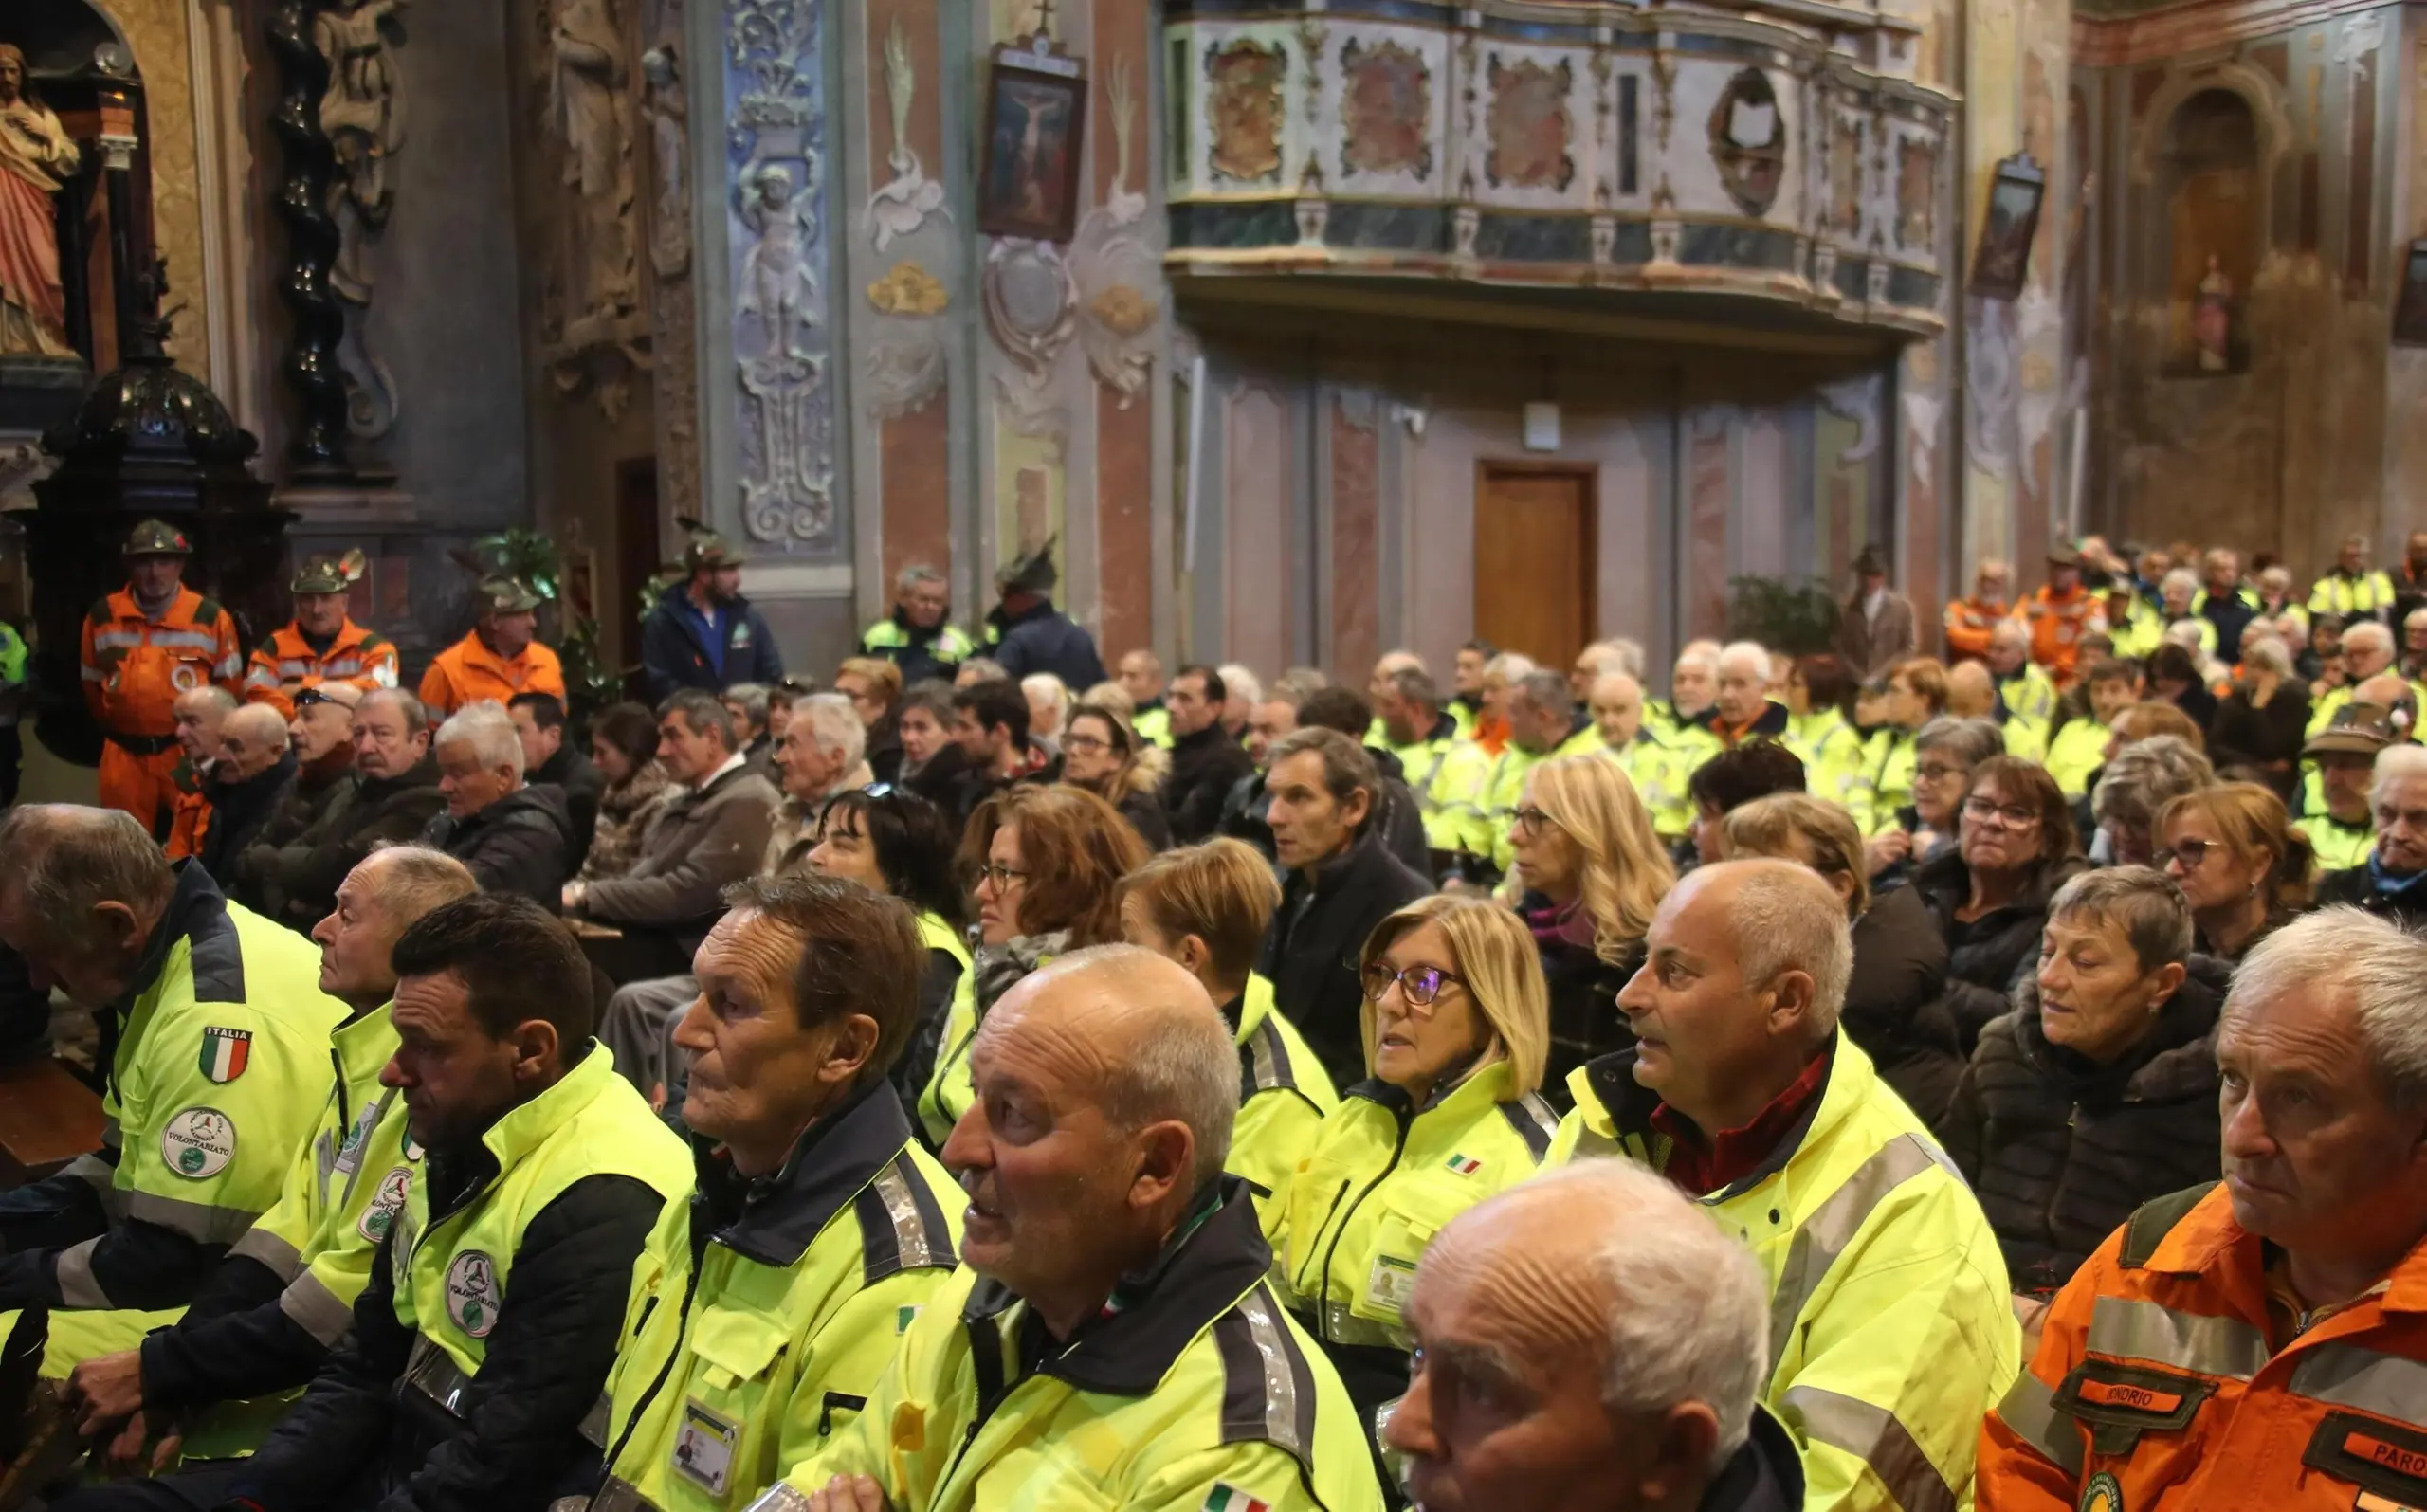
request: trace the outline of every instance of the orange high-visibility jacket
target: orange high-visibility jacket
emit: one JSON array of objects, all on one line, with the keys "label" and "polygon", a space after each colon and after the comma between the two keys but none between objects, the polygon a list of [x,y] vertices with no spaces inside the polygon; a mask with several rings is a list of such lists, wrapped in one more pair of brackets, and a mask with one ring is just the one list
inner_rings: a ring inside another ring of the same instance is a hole
[{"label": "orange high-visibility jacket", "polygon": [[480,641],[476,630],[435,657],[421,684],[418,696],[433,719],[442,718],[469,703],[488,699],[502,704],[518,694],[527,692],[548,693],[562,701],[568,696],[557,653],[535,640],[511,661],[500,657]]},{"label": "orange high-visibility jacket", "polygon": [[2031,659],[2048,670],[2060,685],[2069,685],[2074,679],[2080,640],[2089,633],[2106,630],[2106,622],[2095,596],[2078,586],[2071,593],[2060,596],[2044,587],[2016,606],[2016,616],[2024,621],[2031,633]]},{"label": "orange high-visibility jacket", "polygon": [[129,589],[117,592],[97,602],[88,612],[81,634],[81,677],[88,707],[103,729],[122,735],[160,738],[173,733],[173,702],[180,694],[215,683],[240,698],[245,661],[231,616],[212,599],[183,586],[166,614],[157,624],[147,620]]},{"label": "orange high-visibility jacket", "polygon": [[1987,604],[1974,596],[1949,602],[1944,611],[1944,632],[1949,661],[1985,658],[1991,647],[1994,628],[1998,622],[2011,616],[2013,610],[2002,604]]},{"label": "orange high-visibility jacket", "polygon": [[2348,1512],[2427,1506],[2427,1244],[2415,1248],[2381,1285],[2288,1339],[2270,1319],[2262,1241],[2236,1224],[2222,1184],[2151,1202],[2108,1240],[2053,1303],[2036,1356],[1984,1425],[1978,1459],[1976,1503],[1979,1512]]},{"label": "orange high-visibility jacket", "polygon": [[348,682],[364,692],[398,686],[399,667],[396,647],[376,632],[354,623],[349,616],[325,652],[315,652],[297,623],[291,622],[253,650],[245,685],[246,699],[273,703],[292,718],[292,692],[326,682]]}]

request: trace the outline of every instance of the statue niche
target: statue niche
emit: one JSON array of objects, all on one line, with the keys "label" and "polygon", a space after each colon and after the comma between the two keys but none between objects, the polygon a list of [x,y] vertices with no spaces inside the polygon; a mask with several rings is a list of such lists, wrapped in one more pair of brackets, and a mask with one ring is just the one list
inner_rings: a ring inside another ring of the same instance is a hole
[{"label": "statue niche", "polygon": [[2248,100],[2236,91],[2212,88],[2189,96],[2174,113],[2165,128],[2161,180],[2168,214],[2165,297],[2169,336],[2164,371],[2180,376],[2214,376],[2244,372],[2250,363],[2244,303],[2260,258],[2263,213],[2258,125]]}]

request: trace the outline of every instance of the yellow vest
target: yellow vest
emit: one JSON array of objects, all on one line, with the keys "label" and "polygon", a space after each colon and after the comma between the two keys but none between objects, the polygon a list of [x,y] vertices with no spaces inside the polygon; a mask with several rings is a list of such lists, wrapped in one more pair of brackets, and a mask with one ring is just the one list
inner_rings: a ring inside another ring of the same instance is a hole
[{"label": "yellow vest", "polygon": [[931,951],[944,951],[962,967],[938,1043],[937,1057],[927,1084],[917,1102],[920,1121],[930,1147],[939,1149],[971,1099],[965,1052],[976,1029],[975,989],[973,956],[958,932],[936,915],[922,913],[917,920],[921,935]]},{"label": "yellow vest", "polygon": [[1300,1163],[1310,1151],[1323,1120],[1338,1106],[1338,1095],[1329,1077],[1294,1025],[1275,1009],[1271,980],[1251,973],[1242,999],[1235,1039],[1242,1066],[1242,1097],[1225,1169],[1247,1181],[1255,1198],[1261,1227],[1267,1241],[1277,1248],[1282,1243],[1291,1185]]},{"label": "yellow vest", "polygon": [[1871,772],[1862,737],[1834,708],[1826,708],[1791,720],[1786,742],[1804,763],[1807,792],[1839,804],[1851,814],[1859,830],[1869,833],[1872,821]]}]

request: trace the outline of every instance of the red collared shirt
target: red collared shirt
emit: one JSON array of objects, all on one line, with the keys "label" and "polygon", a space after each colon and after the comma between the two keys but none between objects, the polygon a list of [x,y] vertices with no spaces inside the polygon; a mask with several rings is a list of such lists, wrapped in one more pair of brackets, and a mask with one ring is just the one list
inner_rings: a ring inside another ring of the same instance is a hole
[{"label": "red collared shirt", "polygon": [[1708,1139],[1691,1120],[1664,1102],[1649,1115],[1653,1130],[1669,1139],[1673,1148],[1662,1172],[1670,1181],[1697,1197],[1721,1190],[1759,1169],[1771,1157],[1825,1090],[1832,1056],[1825,1053],[1816,1057],[1794,1082],[1743,1127],[1726,1130]]}]

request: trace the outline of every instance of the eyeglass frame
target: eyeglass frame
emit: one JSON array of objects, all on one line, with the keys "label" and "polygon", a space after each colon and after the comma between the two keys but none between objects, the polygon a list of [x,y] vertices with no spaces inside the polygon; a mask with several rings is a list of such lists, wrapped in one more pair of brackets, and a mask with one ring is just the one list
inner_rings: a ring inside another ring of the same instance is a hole
[{"label": "eyeglass frame", "polygon": [[1547,827],[1565,829],[1554,815],[1538,806],[1521,806],[1510,813],[1511,834],[1522,829],[1538,836]]},{"label": "eyeglass frame", "polygon": [[2159,847],[2153,850],[2151,859],[2154,868],[2162,871],[2169,870],[2177,860],[2182,861],[2182,874],[2186,877],[2199,870],[2208,856],[2226,848],[2223,842],[2193,838],[2169,846]]},{"label": "eyeglass frame", "polygon": [[1006,892],[1011,882],[1017,881],[1023,884],[1033,875],[1031,871],[1008,867],[998,864],[987,863],[976,867],[976,886],[992,882],[999,897]]},{"label": "eyeglass frame", "polygon": [[[2046,817],[2036,810],[2002,804],[1977,794],[1969,794],[1961,802],[1960,811],[1967,820],[1983,821],[1995,817],[2003,828],[2019,830],[2043,825]],[[2016,817],[2017,811],[2023,815],[2019,818]]]},{"label": "eyeglass frame", "polygon": [[[1360,989],[1369,1003],[1378,1004],[1394,985],[1398,986],[1403,1002],[1412,1014],[1428,1017],[1438,1005],[1441,986],[1453,985],[1470,990],[1466,979],[1456,974],[1428,963],[1415,963],[1394,972],[1378,959],[1360,972]],[[1440,979],[1420,1001],[1416,998],[1407,977],[1414,972],[1431,972]]]}]

